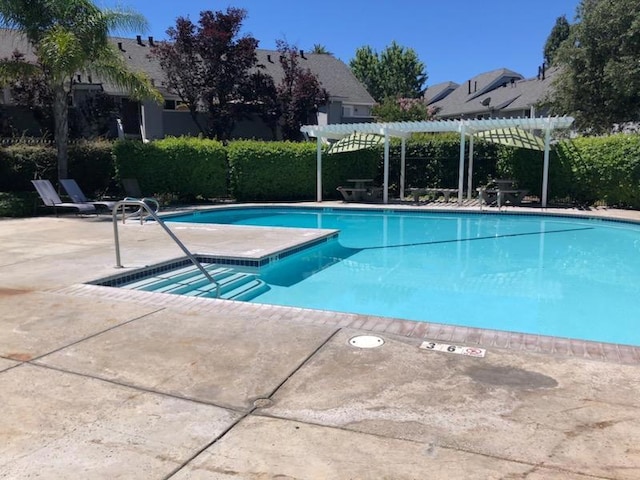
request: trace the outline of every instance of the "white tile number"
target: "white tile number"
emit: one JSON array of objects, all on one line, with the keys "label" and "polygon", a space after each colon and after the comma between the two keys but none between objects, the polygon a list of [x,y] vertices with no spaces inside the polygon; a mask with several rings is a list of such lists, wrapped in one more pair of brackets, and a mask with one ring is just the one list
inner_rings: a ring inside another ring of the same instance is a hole
[{"label": "white tile number", "polygon": [[487,350],[480,348],[475,347],[459,346],[455,345],[424,341],[420,346],[421,349],[444,352],[458,354],[468,356],[477,357],[481,358],[485,356]]}]

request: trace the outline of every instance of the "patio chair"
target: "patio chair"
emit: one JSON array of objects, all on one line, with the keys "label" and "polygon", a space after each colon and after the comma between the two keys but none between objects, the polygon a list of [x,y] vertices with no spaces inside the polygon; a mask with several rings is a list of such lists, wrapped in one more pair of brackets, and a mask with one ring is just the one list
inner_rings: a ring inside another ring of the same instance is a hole
[{"label": "patio chair", "polygon": [[122,178],[121,182],[127,197],[137,198],[141,198],[143,196],[138,182],[136,178]]},{"label": "patio chair", "polygon": [[[140,200],[147,204],[157,213],[160,209],[159,201],[152,197],[143,197],[139,184],[136,178],[124,178],[120,180],[125,191],[126,197],[125,199],[136,200]],[[133,217],[137,214],[143,214],[142,208],[135,214],[132,214]]]},{"label": "patio chair", "polygon": [[86,197],[81,189],[77,183],[74,179],[61,179],[60,182],[61,185],[67,193],[72,200],[77,203],[90,203],[97,207],[102,207],[111,211],[117,202],[116,201],[94,200],[90,200]]},{"label": "patio chair", "polygon": [[43,202],[45,206],[53,208],[57,216],[57,208],[65,208],[74,209],[81,214],[93,214],[97,213],[95,206],[91,203],[81,202],[71,203],[62,201],[53,186],[49,180],[32,180],[32,182]]}]

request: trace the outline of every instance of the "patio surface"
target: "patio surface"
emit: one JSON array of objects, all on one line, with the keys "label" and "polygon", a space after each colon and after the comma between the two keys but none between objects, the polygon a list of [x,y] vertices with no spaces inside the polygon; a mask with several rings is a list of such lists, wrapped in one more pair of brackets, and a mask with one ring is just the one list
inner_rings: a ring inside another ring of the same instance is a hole
[{"label": "patio surface", "polygon": [[[64,216],[0,221],[0,478],[93,479],[505,479],[640,479],[640,349],[356,315],[113,289],[84,283],[116,274],[111,216],[87,217]],[[186,225],[172,228],[193,252],[238,256],[262,256],[325,235],[326,231],[202,225]],[[182,253],[158,226],[129,223],[119,226],[124,270],[181,257]],[[487,348],[486,357],[477,358],[423,350],[417,347],[426,339]],[[348,344],[353,335],[374,333],[386,341],[380,348],[360,349]],[[639,212],[600,210],[589,214],[640,219]]]}]

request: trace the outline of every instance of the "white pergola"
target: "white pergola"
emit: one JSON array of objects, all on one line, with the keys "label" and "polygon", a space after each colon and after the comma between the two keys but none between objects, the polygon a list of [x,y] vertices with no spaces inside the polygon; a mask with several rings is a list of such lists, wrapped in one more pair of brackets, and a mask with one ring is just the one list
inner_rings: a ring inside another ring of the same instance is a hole
[{"label": "white pergola", "polygon": [[550,140],[552,130],[569,128],[575,120],[571,117],[511,118],[500,118],[469,120],[444,120],[409,122],[371,123],[316,125],[307,125],[300,128],[307,136],[317,138],[317,201],[322,202],[322,142],[328,139],[338,140],[354,133],[369,134],[377,134],[384,137],[384,164],[383,203],[388,203],[389,172],[389,141],[391,137],[401,138],[401,162],[400,195],[404,198],[405,182],[405,159],[406,139],[413,133],[458,132],[461,136],[458,190],[458,204],[462,203],[464,195],[464,177],[466,137],[470,137],[467,198],[471,198],[472,190],[473,154],[474,134],[483,131],[510,128],[518,128],[523,130],[544,132],[544,158],[542,196],[541,203],[544,208],[547,204]]}]

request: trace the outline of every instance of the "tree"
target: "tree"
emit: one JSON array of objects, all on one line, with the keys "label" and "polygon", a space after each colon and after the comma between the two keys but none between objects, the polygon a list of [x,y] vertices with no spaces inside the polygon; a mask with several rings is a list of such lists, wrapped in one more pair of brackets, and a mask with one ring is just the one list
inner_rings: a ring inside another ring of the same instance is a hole
[{"label": "tree", "polygon": [[[259,103],[266,98],[275,99],[275,88],[257,68],[256,49],[259,41],[249,35],[239,37],[239,32],[246,15],[246,10],[230,7],[224,12],[202,11],[197,26],[188,19],[181,17],[177,19],[176,26],[166,31],[171,42],[160,42],[151,52],[157,56],[167,77],[169,89],[175,92],[188,107],[194,121],[203,134],[225,141],[229,138],[237,120],[244,117],[248,111],[264,104],[265,110],[271,107],[272,101]],[[199,113],[204,109],[208,114],[208,122],[204,126],[199,119]]]},{"label": "tree", "polygon": [[354,74],[365,86],[369,92],[377,102],[382,102],[386,97],[399,98],[418,98],[423,92],[423,86],[427,79],[425,66],[419,59],[415,51],[410,48],[404,48],[394,41],[379,55],[369,46],[362,47],[356,50],[355,58],[350,61],[350,66]]},{"label": "tree", "polygon": [[562,43],[555,56],[555,63],[561,67],[549,101],[552,113],[573,115],[576,119],[576,126],[580,129],[596,133],[609,132],[614,124],[640,120],[640,24],[640,0],[582,0],[578,7],[577,23],[572,26],[569,39]]},{"label": "tree", "polygon": [[285,140],[297,140],[300,136],[300,127],[309,121],[309,115],[317,111],[319,107],[327,103],[329,98],[327,91],[322,87],[317,77],[308,69],[302,68],[299,63],[300,54],[298,50],[284,41],[278,39],[277,46],[280,53],[280,62],[284,72],[283,80],[276,88],[282,114],[282,133]]},{"label": "tree", "polygon": [[29,110],[40,127],[40,131],[44,134],[50,134],[54,131],[53,118],[53,95],[51,90],[48,85],[41,65],[34,71],[30,70],[30,65],[26,64],[24,59],[25,55],[18,51],[14,51],[11,60],[11,64],[15,65],[15,75],[8,84],[9,90],[12,98],[15,105],[25,108]]},{"label": "tree", "polygon": [[556,19],[556,23],[552,29],[549,36],[546,41],[544,48],[544,60],[547,66],[553,66],[556,52],[560,46],[570,35],[570,26],[564,14]]},{"label": "tree", "polygon": [[36,65],[7,59],[0,61],[0,74],[5,81],[20,74],[41,72],[53,96],[54,136],[57,148],[58,174],[59,179],[67,178],[69,121],[69,99],[72,88],[72,79],[78,72],[91,73],[127,91],[135,98],[153,98],[160,101],[162,96],[153,87],[147,77],[140,73],[130,71],[122,58],[109,42],[109,32],[114,29],[123,30],[144,30],[147,24],[142,16],[131,11],[100,9],[90,0],[0,0],[0,24],[18,30],[30,41],[38,61]]},{"label": "tree", "polygon": [[378,122],[418,121],[425,121],[433,119],[438,110],[427,105],[423,98],[397,98],[387,97],[383,102],[373,107],[372,113]]},{"label": "tree", "polygon": [[326,47],[324,45],[320,44],[314,44],[313,48],[310,53],[317,54],[333,55],[332,52],[328,51]]}]

